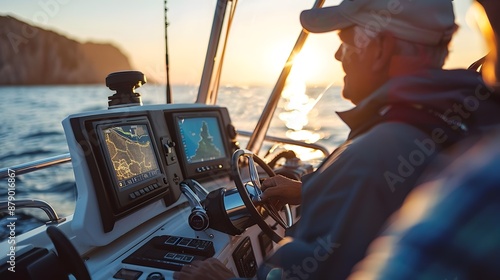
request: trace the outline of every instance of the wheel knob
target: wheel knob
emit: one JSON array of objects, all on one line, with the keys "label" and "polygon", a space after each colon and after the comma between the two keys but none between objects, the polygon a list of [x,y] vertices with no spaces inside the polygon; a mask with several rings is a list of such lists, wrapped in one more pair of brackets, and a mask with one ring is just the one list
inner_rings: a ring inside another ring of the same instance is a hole
[{"label": "wheel knob", "polygon": [[200,231],[206,230],[209,226],[209,219],[207,214],[203,210],[193,209],[192,213],[189,215],[188,222],[190,226],[193,230]]}]

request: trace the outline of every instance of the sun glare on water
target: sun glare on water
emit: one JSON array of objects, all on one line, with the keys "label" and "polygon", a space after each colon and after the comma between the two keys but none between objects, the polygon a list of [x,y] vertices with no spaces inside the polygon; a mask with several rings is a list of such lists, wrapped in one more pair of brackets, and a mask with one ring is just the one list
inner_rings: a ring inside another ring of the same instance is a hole
[{"label": "sun glare on water", "polygon": [[[314,111],[314,107],[324,94],[322,93],[315,97],[308,96],[307,83],[309,76],[314,71],[315,65],[310,62],[314,61],[306,53],[302,52],[295,57],[295,61],[282,94],[282,102],[280,106],[281,112],[278,116],[284,123],[287,128],[286,136],[291,139],[308,143],[314,143],[321,139],[322,135],[309,128],[313,126],[309,123],[315,119],[311,117]],[[295,148],[293,149],[301,154],[301,158],[306,157],[316,158],[323,155],[318,151],[311,153],[311,150],[306,148],[300,151]]]}]

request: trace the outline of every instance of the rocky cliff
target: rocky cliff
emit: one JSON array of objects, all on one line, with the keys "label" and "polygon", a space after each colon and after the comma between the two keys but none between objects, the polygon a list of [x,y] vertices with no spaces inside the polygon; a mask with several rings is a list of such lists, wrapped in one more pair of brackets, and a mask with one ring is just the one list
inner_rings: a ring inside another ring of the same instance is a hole
[{"label": "rocky cliff", "polygon": [[82,43],[51,31],[39,28],[18,20],[10,16],[0,16],[0,85],[31,85],[54,84],[79,84],[104,83],[105,77],[111,72],[132,69],[128,59],[117,47],[110,44],[92,43],[88,42]]}]

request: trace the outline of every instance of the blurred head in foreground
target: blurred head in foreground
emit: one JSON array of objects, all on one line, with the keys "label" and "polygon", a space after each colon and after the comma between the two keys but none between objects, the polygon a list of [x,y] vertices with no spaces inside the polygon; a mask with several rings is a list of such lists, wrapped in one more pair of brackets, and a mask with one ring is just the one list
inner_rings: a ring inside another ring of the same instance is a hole
[{"label": "blurred head in foreground", "polygon": [[477,0],[474,4],[473,8],[477,23],[485,39],[487,46],[490,51],[486,58],[482,68],[483,77],[488,84],[497,89],[500,85],[499,83],[500,75],[500,66],[498,63],[499,52],[498,46],[500,30],[500,1],[496,0]]}]

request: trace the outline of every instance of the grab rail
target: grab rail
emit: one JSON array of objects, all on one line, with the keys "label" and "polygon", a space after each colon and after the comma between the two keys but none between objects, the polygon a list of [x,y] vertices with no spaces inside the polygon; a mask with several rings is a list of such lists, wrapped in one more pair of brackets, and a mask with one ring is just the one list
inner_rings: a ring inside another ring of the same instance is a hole
[{"label": "grab rail", "polygon": [[[71,158],[69,153],[56,156],[21,164],[12,167],[4,168],[0,168],[0,179],[8,178],[10,173],[14,171],[16,175],[21,175],[53,166],[70,162]],[[273,136],[266,135],[264,139],[268,141],[277,142],[305,147],[318,150],[322,152],[327,157],[330,153],[326,148],[320,145],[312,143],[306,143],[290,139]],[[247,131],[238,130],[237,133],[242,136],[247,137],[251,137],[252,133]]]},{"label": "grab rail", "polygon": [[72,160],[69,153],[60,155],[30,162],[17,165],[12,167],[4,168],[0,169],[0,179],[7,178],[12,171],[14,171],[16,175],[20,175],[28,173],[49,167],[69,162]]},{"label": "grab rail", "polygon": [[[50,220],[45,224],[51,224],[64,222],[67,218],[59,218],[54,208],[48,203],[42,200],[31,199],[27,200],[15,200],[15,209],[30,208],[37,208],[42,210],[46,213]],[[6,201],[0,201],[0,212],[4,212],[9,211],[10,204]]]},{"label": "grab rail", "polygon": [[[280,137],[265,135],[264,140],[275,142],[280,142],[282,143],[294,145],[319,150],[327,157],[330,153],[326,148],[321,145],[312,143],[306,143],[299,141]],[[237,130],[237,133],[242,136],[249,137],[253,134],[252,132]]]}]

